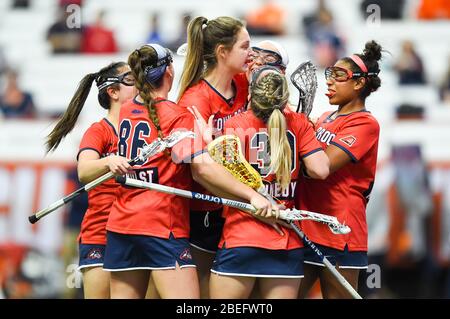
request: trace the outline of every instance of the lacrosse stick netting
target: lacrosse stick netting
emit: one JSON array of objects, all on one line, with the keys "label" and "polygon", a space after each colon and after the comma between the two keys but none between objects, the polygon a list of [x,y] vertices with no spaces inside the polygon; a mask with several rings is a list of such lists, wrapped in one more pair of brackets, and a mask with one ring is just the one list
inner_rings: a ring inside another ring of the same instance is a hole
[{"label": "lacrosse stick netting", "polygon": [[[228,170],[236,179],[254,189],[267,198],[273,199],[267,192],[260,175],[247,161],[243,155],[240,141],[238,137],[233,135],[224,135],[211,142],[208,146],[208,151],[213,160]],[[328,225],[331,231],[335,234],[347,234],[350,230],[347,225],[340,224],[336,217],[317,213],[294,209],[287,209],[280,211],[280,217],[285,220],[311,220],[323,223]]]},{"label": "lacrosse stick netting", "polygon": [[314,101],[317,88],[317,77],[316,72],[318,68],[309,61],[307,61],[298,66],[294,72],[292,73],[290,78],[292,83],[296,87],[299,92],[299,100],[296,112],[300,112],[306,114],[304,115],[309,116],[313,107],[313,103]]}]

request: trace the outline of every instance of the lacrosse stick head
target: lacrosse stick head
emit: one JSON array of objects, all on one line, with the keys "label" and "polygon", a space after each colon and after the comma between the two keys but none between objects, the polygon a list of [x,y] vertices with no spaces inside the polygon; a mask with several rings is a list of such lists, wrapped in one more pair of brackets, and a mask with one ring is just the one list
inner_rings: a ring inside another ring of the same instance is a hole
[{"label": "lacrosse stick head", "polygon": [[328,224],[328,226],[333,234],[347,234],[351,232],[351,231],[350,227],[344,224]]},{"label": "lacrosse stick head", "polygon": [[317,88],[317,77],[316,73],[317,69],[315,65],[310,62],[312,61],[308,61],[299,65],[291,75],[290,79],[299,92],[299,100],[297,108],[297,112],[304,113],[307,117],[311,112]]},{"label": "lacrosse stick head", "polygon": [[154,156],[154,155],[163,151],[167,148],[170,148],[182,140],[186,138],[195,138],[195,134],[191,131],[176,131],[167,137],[163,139],[158,138],[151,143],[144,146],[139,156],[139,160],[143,162],[148,158]]},{"label": "lacrosse stick head", "polygon": [[289,221],[294,221],[309,220],[322,223],[327,225],[332,233],[338,235],[347,234],[351,231],[350,227],[344,224],[341,224],[335,216],[332,216],[303,210],[299,210],[294,208],[295,209],[287,209],[280,212],[280,218]]},{"label": "lacrosse stick head", "polygon": [[180,129],[180,131],[176,131],[167,137],[163,139],[163,141],[168,149],[172,147],[182,140],[186,138],[195,138],[195,133],[191,131],[185,130],[181,131]]},{"label": "lacrosse stick head", "polygon": [[258,190],[263,187],[262,179],[258,172],[248,163],[243,154],[240,141],[238,137],[233,135],[224,135],[208,143],[208,152],[214,161],[221,165],[231,173],[236,178],[243,183],[256,190]]}]

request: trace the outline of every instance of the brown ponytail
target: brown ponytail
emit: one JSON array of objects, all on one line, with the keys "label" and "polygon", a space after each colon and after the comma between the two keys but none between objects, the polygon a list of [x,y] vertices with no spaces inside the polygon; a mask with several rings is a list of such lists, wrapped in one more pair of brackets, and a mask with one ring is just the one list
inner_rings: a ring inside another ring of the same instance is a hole
[{"label": "brown ponytail", "polygon": [[231,49],[237,40],[237,34],[244,26],[242,22],[231,17],[219,17],[210,21],[204,17],[197,17],[189,23],[187,31],[188,41],[188,46],[186,58],[182,73],[180,84],[180,89],[178,99],[179,100],[187,89],[198,82],[203,76],[207,74],[216,66],[217,62],[215,52],[217,45],[224,45],[227,49]]},{"label": "brown ponytail", "polygon": [[81,80],[75,93],[71,100],[67,109],[55,127],[52,131],[47,137],[46,145],[47,153],[56,149],[59,145],[62,139],[69,133],[70,133],[75,125],[79,115],[89,94],[91,86],[97,75],[96,73],[90,73]]},{"label": "brown ponytail", "polygon": [[152,83],[152,84],[147,81],[144,73],[145,67],[155,64],[158,60],[158,56],[156,51],[152,46],[146,45],[136,50],[131,53],[128,59],[128,63],[130,66],[132,74],[135,79],[135,85],[139,92],[140,97],[142,98],[148,110],[150,119],[157,129],[159,138],[163,138],[159,120],[156,109],[154,105],[155,101],[152,96],[153,91],[161,85],[162,81],[162,77],[158,80]]},{"label": "brown ponytail", "polygon": [[[52,131],[47,137],[46,146],[46,152],[54,151],[59,145],[63,138],[72,131],[80,114],[91,89],[92,84],[96,79],[97,85],[102,84],[103,78],[118,75],[120,67],[125,66],[126,62],[115,62],[103,68],[98,73],[91,73],[85,76],[80,82],[74,95],[71,100],[67,109]],[[109,109],[110,105],[110,100],[105,88],[98,93],[98,98],[99,102],[104,109]],[[114,85],[118,86],[118,84],[112,84]]]}]

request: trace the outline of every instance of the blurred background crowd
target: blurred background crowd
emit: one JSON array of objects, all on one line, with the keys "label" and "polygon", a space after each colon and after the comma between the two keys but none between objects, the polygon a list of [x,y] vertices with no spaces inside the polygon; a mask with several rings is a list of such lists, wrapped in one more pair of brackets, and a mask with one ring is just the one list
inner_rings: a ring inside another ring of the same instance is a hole
[{"label": "blurred background crowd", "polygon": [[[186,41],[186,27],[191,18],[200,15],[211,18],[227,14],[245,20],[253,42],[265,39],[277,40],[286,48],[290,56],[288,73],[303,61],[310,60],[318,67],[319,86],[312,115],[316,116],[331,108],[325,96],[324,67],[331,65],[340,57],[359,51],[367,40],[376,39],[387,51],[382,62],[380,93],[368,98],[369,109],[380,121],[381,131],[377,177],[367,211],[369,230],[369,264],[380,266],[380,285],[365,284],[370,272],[362,273],[361,292],[367,298],[450,298],[450,0],[227,0],[171,0],[159,1],[131,0],[5,0],[0,2],[0,298],[82,298],[80,278],[73,265],[77,263],[76,238],[86,204],[85,197],[60,210],[33,226],[27,222],[28,215],[52,203],[80,186],[74,171],[76,154],[82,131],[103,115],[94,93],[89,97],[77,128],[54,154],[44,156],[44,138],[66,107],[82,75],[95,71],[112,61],[127,60],[128,53],[145,43],[159,43],[174,51]],[[184,62],[183,57],[175,56],[176,85]],[[293,88],[291,98],[295,105],[297,91]],[[177,95],[176,86],[171,93],[173,101]],[[310,298],[321,297],[314,292]]]}]

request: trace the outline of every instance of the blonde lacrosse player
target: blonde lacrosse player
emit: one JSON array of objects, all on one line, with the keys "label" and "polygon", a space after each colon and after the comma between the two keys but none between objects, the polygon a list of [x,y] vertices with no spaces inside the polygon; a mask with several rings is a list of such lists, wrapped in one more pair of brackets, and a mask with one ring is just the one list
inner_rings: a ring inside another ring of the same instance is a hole
[{"label": "blonde lacrosse player", "polygon": [[[263,179],[267,192],[287,207],[293,207],[296,185],[301,166],[304,165],[309,176],[322,179],[327,177],[329,161],[316,139],[312,128],[305,116],[291,111],[287,108],[289,94],[286,78],[277,68],[270,66],[263,66],[253,73],[250,89],[250,110],[234,117],[225,123],[225,134],[236,134],[241,141],[246,159],[260,174]],[[282,233],[278,232],[271,226],[246,213],[234,208],[225,209],[225,225],[211,272],[210,285],[211,298],[248,298],[257,279],[259,283],[261,298],[296,298],[303,273],[303,245],[300,238],[290,229],[282,227]]]}]

